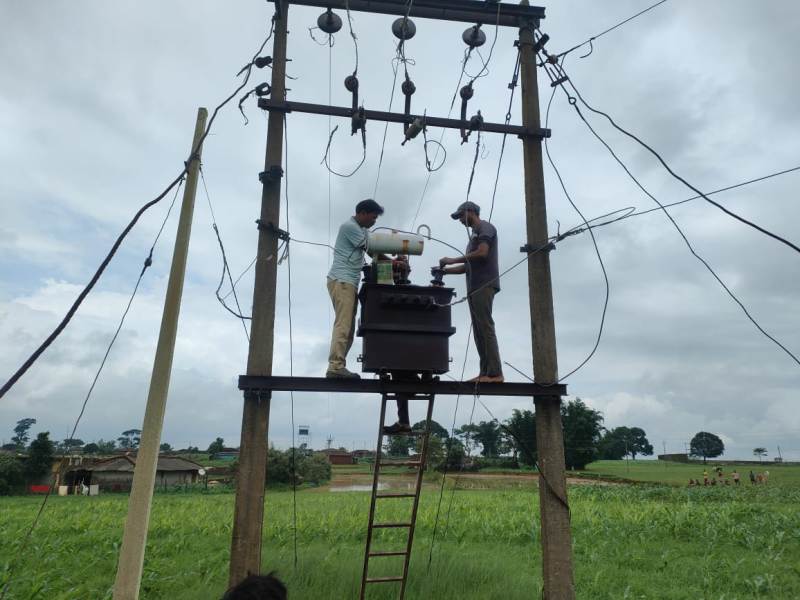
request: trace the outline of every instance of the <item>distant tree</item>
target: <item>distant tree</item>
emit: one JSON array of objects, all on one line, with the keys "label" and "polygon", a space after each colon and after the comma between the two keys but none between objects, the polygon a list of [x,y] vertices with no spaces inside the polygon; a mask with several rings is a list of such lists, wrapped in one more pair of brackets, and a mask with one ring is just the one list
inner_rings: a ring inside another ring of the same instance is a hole
[{"label": "distant tree", "polygon": [[767,456],[768,453],[766,448],[762,447],[758,447],[753,449],[753,455],[758,457],[760,462],[762,461],[763,457]]},{"label": "distant tree", "polygon": [[721,455],[724,451],[724,444],[720,438],[714,434],[701,431],[696,434],[690,442],[690,455],[696,457],[702,457],[705,464],[707,458],[713,458]]},{"label": "distant tree", "polygon": [[35,440],[31,442],[28,452],[28,456],[25,462],[24,469],[26,477],[29,481],[37,479],[50,472],[53,464],[54,450],[54,444],[49,438],[49,432],[40,432]]},{"label": "distant tree", "polygon": [[101,451],[97,443],[92,442],[87,444],[83,446],[83,454],[97,454]]},{"label": "distant tree", "polygon": [[172,446],[168,443],[161,443],[159,447],[159,451],[163,453],[169,453],[173,451],[173,450]]},{"label": "distant tree", "polygon": [[[431,436],[437,437],[443,440],[450,438],[448,431],[440,424],[434,420],[431,420],[430,431]],[[424,431],[426,422],[424,420],[416,423],[412,426],[412,430],[417,431]]]},{"label": "distant tree", "polygon": [[506,438],[515,459],[524,464],[532,467],[536,462],[537,457],[536,440],[536,430],[535,415],[534,411],[513,409],[511,417],[506,422]]},{"label": "distant tree", "polygon": [[598,445],[598,458],[604,460],[620,460],[624,458],[626,454],[626,447],[624,438],[619,430],[624,428],[614,428],[610,430],[606,430],[602,436]]},{"label": "distant tree", "polygon": [[35,418],[23,418],[17,422],[13,430],[15,434],[10,440],[15,444],[17,448],[24,448],[27,444],[29,440],[29,436],[28,434],[31,426],[37,422]]},{"label": "distant tree", "polygon": [[222,437],[217,437],[208,447],[207,451],[210,455],[214,455],[222,451],[224,447],[224,441]]},{"label": "distant tree", "polygon": [[446,470],[448,471],[459,470],[463,467],[466,456],[466,451],[463,443],[457,437],[450,437],[443,441],[443,453],[442,460],[436,464],[432,464],[433,468],[440,470]]},{"label": "distant tree", "polygon": [[579,397],[566,403],[562,403],[561,408],[562,425],[564,434],[565,454],[566,467],[570,469],[582,469],[589,463],[597,459],[599,442],[601,438],[603,418],[601,413],[588,407]]},{"label": "distant tree", "polygon": [[316,453],[311,455],[295,450],[290,449],[282,451],[272,447],[268,451],[266,485],[283,484],[297,484],[310,483],[316,485],[323,483],[331,478],[331,466],[324,454]]},{"label": "distant tree", "polygon": [[415,439],[410,436],[389,436],[384,446],[384,451],[390,456],[408,456],[410,450],[415,447]]},{"label": "distant tree", "polygon": [[194,446],[190,446],[186,449],[186,453],[192,454],[196,454],[200,453],[200,451],[198,447]]},{"label": "distant tree", "polygon": [[498,457],[503,448],[504,442],[502,432],[496,421],[482,421],[477,424],[468,424],[461,427],[457,432],[467,441],[471,441],[481,445],[481,455],[487,457]]},{"label": "distant tree", "polygon": [[15,443],[7,443],[0,446],[0,449],[8,451],[17,451],[19,448],[17,444]]},{"label": "distant tree", "polygon": [[607,459],[618,460],[629,454],[635,460],[637,454],[648,456],[653,454],[653,447],[647,440],[645,431],[638,427],[626,427],[622,426],[605,432],[599,443],[599,457]]},{"label": "distant tree", "polygon": [[67,453],[74,452],[78,450],[82,449],[85,443],[83,440],[76,438],[68,438],[63,440],[56,445],[56,448],[59,453]]},{"label": "distant tree", "polygon": [[140,443],[142,431],[137,429],[132,429],[122,432],[121,436],[118,438],[117,442],[120,448],[131,449],[137,449]]},{"label": "distant tree", "polygon": [[[13,456],[0,455],[0,496],[10,495],[20,490],[24,486],[25,480],[25,476],[22,464],[20,460]],[[16,448],[16,443],[13,447]]]},{"label": "distant tree", "polygon": [[96,453],[105,454],[109,454],[113,452],[116,448],[116,442],[112,440],[107,440],[99,439],[96,443],[98,449]]}]

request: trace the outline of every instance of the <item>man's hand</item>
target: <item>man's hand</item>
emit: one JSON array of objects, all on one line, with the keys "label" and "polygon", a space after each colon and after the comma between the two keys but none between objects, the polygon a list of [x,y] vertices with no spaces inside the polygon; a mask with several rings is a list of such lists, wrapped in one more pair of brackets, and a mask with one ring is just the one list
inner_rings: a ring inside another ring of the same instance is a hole
[{"label": "man's hand", "polygon": [[448,257],[444,257],[439,260],[439,264],[441,268],[446,267],[444,266],[455,264],[456,261],[453,259]]}]

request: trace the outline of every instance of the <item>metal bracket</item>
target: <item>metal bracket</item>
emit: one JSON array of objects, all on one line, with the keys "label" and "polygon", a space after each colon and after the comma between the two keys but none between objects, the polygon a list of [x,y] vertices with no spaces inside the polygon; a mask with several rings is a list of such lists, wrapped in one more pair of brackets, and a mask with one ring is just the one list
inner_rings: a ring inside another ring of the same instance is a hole
[{"label": "metal bracket", "polygon": [[555,243],[551,241],[545,246],[534,247],[529,244],[526,244],[520,247],[520,252],[528,254],[537,252],[541,251],[545,251],[549,252],[556,249]]},{"label": "metal bracket", "polygon": [[263,171],[259,173],[258,177],[260,182],[265,185],[272,182],[279,181],[283,176],[284,171],[281,166],[277,165],[272,165],[268,171]]},{"label": "metal bracket", "polygon": [[290,240],[290,236],[288,232],[277,227],[274,223],[270,222],[265,222],[260,219],[255,220],[257,227],[259,231],[266,231],[274,234],[280,239],[288,242]]},{"label": "metal bracket", "polygon": [[256,389],[245,389],[243,395],[245,401],[252,401],[259,402],[263,400],[267,400],[271,399],[272,395],[272,390]]}]

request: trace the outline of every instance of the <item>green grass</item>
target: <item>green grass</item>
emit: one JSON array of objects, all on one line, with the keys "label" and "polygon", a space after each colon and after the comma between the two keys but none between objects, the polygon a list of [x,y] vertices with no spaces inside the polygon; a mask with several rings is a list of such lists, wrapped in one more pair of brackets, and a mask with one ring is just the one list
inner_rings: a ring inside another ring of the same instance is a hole
[{"label": "green grass", "polygon": [[[702,480],[704,467],[711,475],[716,464],[710,459],[705,467],[701,464],[690,464],[649,460],[623,461],[597,461],[587,466],[586,473],[602,477],[618,478],[636,481],[665,483],[686,486],[690,478]],[[765,463],[760,466],[756,464],[722,465],[725,477],[730,478],[731,471],[736,468],[743,479],[741,485],[751,486],[748,476],[750,470],[756,472],[769,470],[769,486],[782,485],[800,487],[800,465],[780,465],[773,463]]]},{"label": "green grass", "polygon": [[[662,486],[570,486],[576,581],[579,599],[675,599],[800,598],[800,489],[786,485],[692,488]],[[407,598],[531,599],[540,597],[541,582],[537,492],[532,486],[507,490],[457,491],[447,520],[450,491],[445,492],[430,572],[427,567],[439,495],[427,489],[422,498]],[[127,502],[126,496],[52,498],[25,554],[19,555],[19,542],[37,510],[40,498],[0,498],[0,584],[9,577],[13,557],[18,557],[7,598],[110,598]],[[293,568],[292,493],[268,491],[264,533],[263,570],[276,569],[289,586],[290,598],[357,598],[369,499],[368,493],[328,493],[308,490],[298,494],[298,567]],[[225,588],[234,496],[230,494],[155,496],[142,585],[142,598],[219,598]],[[407,518],[408,504],[401,500],[384,500],[378,519]],[[400,569],[396,558],[384,558],[383,568],[376,563],[376,576]],[[391,530],[379,540],[380,547],[391,550],[402,542]],[[368,598],[390,598],[397,589],[388,586]]]}]

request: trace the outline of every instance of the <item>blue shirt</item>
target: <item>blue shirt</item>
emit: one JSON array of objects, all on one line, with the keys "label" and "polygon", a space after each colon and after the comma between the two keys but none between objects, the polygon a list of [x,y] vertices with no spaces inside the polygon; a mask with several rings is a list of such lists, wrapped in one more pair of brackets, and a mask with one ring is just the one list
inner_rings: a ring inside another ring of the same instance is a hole
[{"label": "blue shirt", "polygon": [[360,226],[353,216],[340,226],[335,243],[333,261],[328,275],[329,279],[340,281],[350,284],[357,288],[361,277],[361,271],[363,264],[363,257],[366,247],[367,229]]}]

